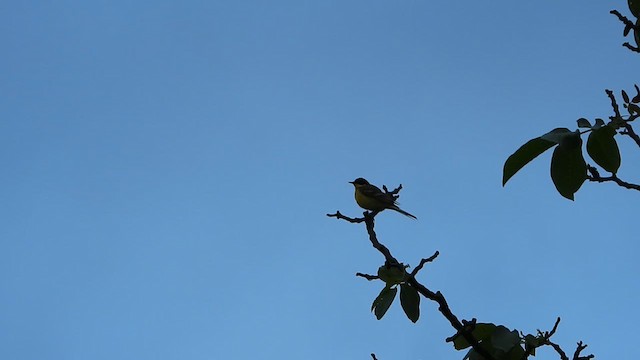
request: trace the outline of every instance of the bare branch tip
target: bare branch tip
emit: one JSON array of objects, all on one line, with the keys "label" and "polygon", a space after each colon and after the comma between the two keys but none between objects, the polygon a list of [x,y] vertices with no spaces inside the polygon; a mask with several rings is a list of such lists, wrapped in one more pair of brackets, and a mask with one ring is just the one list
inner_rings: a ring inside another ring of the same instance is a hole
[{"label": "bare branch tip", "polygon": [[368,280],[368,281],[372,281],[375,280],[380,279],[377,275],[373,275],[361,273],[357,272],[359,273],[356,273],[356,277],[362,277]]}]

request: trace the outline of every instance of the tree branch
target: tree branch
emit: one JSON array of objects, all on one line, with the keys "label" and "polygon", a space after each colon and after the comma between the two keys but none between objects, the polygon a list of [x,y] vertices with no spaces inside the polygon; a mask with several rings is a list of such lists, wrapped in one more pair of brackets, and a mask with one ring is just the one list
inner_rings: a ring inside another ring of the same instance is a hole
[{"label": "tree branch", "polygon": [[611,176],[605,177],[601,176],[596,168],[592,166],[588,165],[587,168],[589,173],[587,176],[587,180],[594,182],[614,182],[620,186],[629,189],[640,191],[640,185],[629,183],[622,180],[618,178],[616,174],[612,174]]},{"label": "tree branch", "polygon": [[611,105],[614,111],[614,116],[610,117],[610,120],[626,129],[622,131],[621,130],[620,134],[629,136],[635,141],[638,146],[640,146],[640,137],[635,132],[630,123],[640,116],[640,115],[636,114],[631,115],[626,121],[621,115],[619,109],[615,96],[611,90],[607,89],[605,91],[611,102]]},{"label": "tree branch", "polygon": [[[639,31],[638,30],[633,22],[624,16],[619,12],[616,10],[611,10],[610,13],[616,16],[625,26],[623,33],[623,36],[627,36],[632,29],[636,31]],[[621,45],[632,51],[640,53],[640,48],[636,47],[632,45],[628,42],[626,42]]]},{"label": "tree branch", "polygon": [[548,339],[554,335],[557,330],[559,324],[562,318],[558,317],[551,331],[550,332],[546,332],[544,333],[544,337]]},{"label": "tree branch", "polygon": [[616,100],[612,90],[606,89],[605,90],[605,91],[611,102],[611,105],[614,111],[615,117],[612,121],[617,119],[622,120],[622,117],[619,110],[619,107]]},{"label": "tree branch", "polygon": [[596,357],[592,354],[585,356],[580,356],[580,354],[587,346],[587,345],[582,343],[582,341],[577,342],[577,347],[573,357],[573,360],[588,360],[593,358]]},{"label": "tree branch", "polygon": [[610,13],[611,14],[615,15],[620,21],[624,23],[626,27],[630,27],[632,28],[634,27],[634,23],[630,20],[621,14],[619,11],[615,10],[611,10]]},{"label": "tree branch", "polygon": [[640,47],[636,47],[632,45],[628,42],[625,42],[621,45],[624,47],[625,47],[634,52],[636,52],[640,53]]},{"label": "tree branch", "polygon": [[558,344],[554,343],[547,339],[546,344],[552,347],[559,355],[561,359],[562,360],[569,360],[568,356],[566,354],[561,348]]},{"label": "tree branch", "polygon": [[369,281],[380,279],[379,276],[375,275],[366,274],[358,272],[356,275],[358,277],[362,277],[368,280]]},{"label": "tree branch", "polygon": [[[554,343],[549,340],[555,333],[561,320],[560,317],[558,317],[551,331],[547,331],[543,332],[541,330],[537,330],[540,341],[538,347],[545,345],[551,346],[559,355],[562,360],[569,360],[566,354],[559,345]],[[522,358],[523,360],[527,358],[532,354],[536,347],[533,347],[524,354]]]},{"label": "tree branch", "polygon": [[331,217],[335,217],[338,219],[340,219],[345,220],[351,223],[360,223],[365,221],[365,219],[363,218],[351,218],[344,215],[339,212],[341,211],[338,211],[334,214],[326,214],[326,216]]},{"label": "tree branch", "polygon": [[[438,304],[438,310],[449,322],[453,328],[457,331],[456,335],[446,339],[447,343],[453,341],[458,335],[463,337],[471,346],[476,352],[486,360],[496,360],[479,342],[472,333],[475,328],[476,322],[475,317],[470,321],[462,320],[461,322],[451,310],[443,294],[439,291],[434,292],[419,282],[415,277],[422,269],[426,263],[434,261],[439,255],[439,251],[436,251],[431,257],[421,259],[419,265],[415,267],[411,273],[406,273],[407,277],[406,282],[424,297]],[[374,248],[380,252],[384,257],[386,266],[400,266],[404,269],[406,267],[395,258],[387,247],[378,241],[377,236],[374,229],[375,223],[374,219],[378,212],[371,212],[365,211],[362,218],[351,218],[343,215],[338,211],[334,214],[327,214],[327,216],[347,221],[351,223],[358,223],[365,222],[369,240]],[[555,334],[561,318],[558,317],[551,331],[542,332],[538,330],[539,336],[542,340],[541,345],[548,345],[554,348],[562,360],[570,360],[560,346],[550,341],[550,338]],[[582,357],[578,354],[587,347],[579,341],[573,360],[590,360],[593,356]],[[356,273],[356,276],[365,278],[370,281],[380,279],[379,276],[360,273]],[[531,355],[529,351],[524,354],[523,359],[527,358]],[[377,360],[375,354],[371,354],[373,360]],[[401,188],[401,186],[393,192],[397,193]],[[596,174],[597,170],[593,168]]]},{"label": "tree branch", "polygon": [[[479,342],[471,333],[472,329],[467,329],[452,312],[444,296],[439,291],[435,292],[430,290],[416,280],[414,275],[409,274],[407,282],[426,298],[439,304],[439,310],[445,318],[449,321],[453,328],[459,332],[469,343],[475,350],[487,360],[493,360],[494,358],[484,348],[480,346]],[[365,214],[365,222],[369,236],[369,240],[376,249],[383,254],[387,263],[396,264],[400,264],[391,254],[387,247],[380,243],[374,230],[374,217],[369,214]],[[426,262],[432,261],[440,254],[437,252],[432,256],[422,261],[416,269],[419,271]]]},{"label": "tree branch", "polygon": [[614,116],[608,118],[613,121],[623,121],[628,123],[632,122],[640,116],[640,114],[634,114],[629,116],[626,120],[621,116],[617,102],[614,94],[612,90],[606,89],[605,90],[605,91],[611,102],[611,105],[614,111]]},{"label": "tree branch", "polygon": [[[485,349],[480,346],[479,342],[471,333],[472,329],[467,329],[452,312],[444,296],[439,292],[433,292],[418,282],[415,278],[415,274],[422,269],[425,263],[432,261],[440,254],[436,251],[431,257],[421,260],[420,264],[408,276],[407,282],[426,298],[439,304],[439,310],[443,315],[451,324],[454,329],[469,342],[474,349],[487,360],[495,360]],[[365,222],[368,235],[372,246],[384,256],[386,264],[390,266],[397,265],[402,265],[391,253],[387,247],[378,241],[374,228],[375,224],[374,219],[378,212],[364,212],[364,218],[349,218],[338,211],[334,214],[327,214],[327,216],[348,221],[352,223],[356,223]],[[371,280],[373,276],[359,273],[355,275]],[[401,188],[401,186],[393,192],[397,193]]]},{"label": "tree branch", "polygon": [[627,122],[625,122],[624,126],[625,130],[621,131],[620,134],[625,135],[627,135],[633,139],[640,148],[640,136],[637,135],[631,125]]},{"label": "tree branch", "polygon": [[421,260],[418,266],[411,272],[411,276],[415,276],[421,270],[425,263],[430,262],[431,262],[436,259],[438,255],[439,257],[439,251],[437,251],[430,257],[421,259]]}]

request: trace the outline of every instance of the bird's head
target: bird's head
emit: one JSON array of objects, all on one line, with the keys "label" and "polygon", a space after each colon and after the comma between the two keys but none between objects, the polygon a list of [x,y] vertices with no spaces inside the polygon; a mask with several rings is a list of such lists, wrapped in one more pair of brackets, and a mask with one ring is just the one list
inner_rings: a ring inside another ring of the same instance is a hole
[{"label": "bird's head", "polygon": [[366,179],[362,178],[357,178],[356,180],[349,182],[355,186],[359,186],[368,185],[369,183]]}]

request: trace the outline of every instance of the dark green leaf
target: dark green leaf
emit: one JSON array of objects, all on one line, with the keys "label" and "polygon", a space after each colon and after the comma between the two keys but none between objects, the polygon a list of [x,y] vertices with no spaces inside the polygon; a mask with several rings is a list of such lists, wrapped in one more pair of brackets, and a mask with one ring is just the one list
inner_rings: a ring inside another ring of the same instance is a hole
[{"label": "dark green leaf", "polygon": [[[477,323],[472,333],[473,337],[480,342],[490,339],[492,335],[497,328],[496,324],[490,323]],[[464,349],[471,346],[468,342],[462,335],[458,333],[453,340],[455,349],[458,350]]]},{"label": "dark green leaf", "polygon": [[511,177],[532,160],[550,148],[555,144],[559,144],[567,138],[572,136],[573,132],[566,128],[557,128],[537,138],[533,139],[522,146],[508,158],[503,167],[503,187]]},{"label": "dark green leaf", "polygon": [[397,292],[397,288],[385,287],[380,293],[374,301],[372,305],[372,311],[374,311],[375,317],[379,320],[383,317],[393,302],[395,298]]},{"label": "dark green leaf", "polygon": [[640,103],[640,87],[639,89],[638,85],[634,85],[635,89],[636,89],[637,93],[631,101],[633,103]]},{"label": "dark green leaf", "polygon": [[629,97],[626,92],[625,90],[621,90],[621,92],[623,99],[625,103],[629,103]]},{"label": "dark green leaf", "polygon": [[540,346],[540,342],[539,338],[531,334],[527,334],[524,339],[525,345],[525,350],[531,354],[531,355],[535,356],[535,349]]},{"label": "dark green leaf", "polygon": [[467,353],[463,359],[464,360],[485,360],[484,357],[483,357],[473,349],[470,349]]},{"label": "dark green leaf", "polygon": [[507,360],[521,360],[525,352],[521,345],[518,344],[512,348],[503,358]]},{"label": "dark green leaf", "polygon": [[490,338],[497,328],[496,324],[490,323],[477,323],[473,331],[472,330],[472,334],[478,341],[482,341]]},{"label": "dark green leaf", "polygon": [[630,103],[628,106],[628,108],[630,115],[636,114],[640,114],[640,106],[637,105],[633,103]]},{"label": "dark green leaf", "polygon": [[586,163],[583,157],[581,148],[582,142],[579,132],[575,132],[571,137],[567,137],[554,151],[551,162],[551,177],[558,192],[564,197],[573,201],[575,192],[577,192],[586,179]]},{"label": "dark green leaf", "polygon": [[400,265],[394,265],[386,266],[388,265],[383,265],[379,267],[377,275],[382,280],[389,286],[395,285],[401,283],[405,278],[406,272],[404,268]]},{"label": "dark green leaf", "polygon": [[585,118],[581,118],[577,120],[577,126],[580,128],[591,128],[591,125],[589,121]]},{"label": "dark green leaf", "polygon": [[550,141],[556,144],[560,144],[563,140],[565,137],[570,136],[573,132],[566,128],[557,128],[541,136],[542,139]]},{"label": "dark green leaf", "polygon": [[617,132],[610,126],[606,126],[592,131],[588,138],[586,149],[589,155],[597,164],[607,171],[615,174],[618,170],[620,166],[621,160],[619,149],[616,141],[614,137]]},{"label": "dark green leaf", "polygon": [[419,304],[420,306],[420,297],[416,289],[407,284],[404,283],[399,286],[401,287],[400,298],[401,305],[405,313],[410,320],[415,323],[419,319],[420,313]]},{"label": "dark green leaf", "polygon": [[523,145],[506,160],[503,169],[503,187],[509,179],[523,167],[535,158],[556,144],[552,142],[539,137],[531,140]]},{"label": "dark green leaf", "polygon": [[519,344],[520,340],[520,336],[516,330],[511,331],[507,328],[503,326],[498,326],[491,338],[491,342],[494,348],[504,351],[506,353],[510,351],[514,346]]},{"label": "dark green leaf", "polygon": [[631,12],[636,18],[640,18],[640,0],[628,0],[628,5]]},{"label": "dark green leaf", "polygon": [[454,347],[457,350],[461,350],[467,348],[471,346],[469,342],[459,333],[457,333],[453,341]]}]

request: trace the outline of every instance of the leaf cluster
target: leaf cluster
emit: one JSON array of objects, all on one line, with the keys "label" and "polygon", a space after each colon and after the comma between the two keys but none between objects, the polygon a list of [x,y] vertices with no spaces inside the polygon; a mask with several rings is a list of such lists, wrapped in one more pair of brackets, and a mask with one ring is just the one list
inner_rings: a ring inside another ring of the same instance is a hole
[{"label": "leaf cluster", "polygon": [[418,291],[408,283],[409,275],[406,271],[406,267],[401,264],[385,264],[378,269],[378,278],[385,282],[385,286],[373,302],[371,308],[378,320],[382,319],[397,296],[398,286],[400,289],[400,301],[402,308],[408,319],[414,323],[417,322],[420,316],[420,297]]},{"label": "leaf cluster", "polygon": [[[528,355],[535,355],[535,349],[543,344],[542,338],[530,334],[525,336],[520,334],[517,330],[510,330],[506,327],[502,325],[496,325],[492,323],[469,323],[467,327],[472,327],[471,332],[472,336],[478,340],[480,346],[496,360],[518,360],[522,359]],[[446,341],[453,342],[455,350],[463,350],[472,346],[459,332]],[[472,347],[462,360],[482,360],[485,358]]]},{"label": "leaf cluster", "polygon": [[[426,264],[435,260],[439,254],[438,250],[430,257],[421,259],[420,263],[410,272],[407,271],[408,266],[395,259],[388,248],[379,241],[374,229],[375,217],[380,213],[364,212],[364,218],[353,218],[343,215],[339,212],[326,215],[347,221],[351,223],[365,223],[370,242],[385,258],[384,265],[379,267],[376,275],[355,274],[368,280],[382,280],[385,285],[371,305],[371,310],[378,320],[382,319],[400,292],[400,303],[408,319],[414,323],[420,318],[420,305],[422,297],[437,304],[438,310],[457,332],[445,341],[453,343],[455,349],[460,350],[470,348],[462,360],[524,360],[535,354],[537,348],[544,345],[552,346],[560,356],[562,360],[568,360],[565,353],[560,347],[549,340],[556,330],[560,319],[558,318],[554,327],[550,332],[544,332],[538,331],[538,335],[524,335],[515,330],[510,330],[505,326],[488,323],[477,323],[475,318],[470,321],[460,320],[451,310],[443,294],[439,291],[432,291],[418,281],[416,277]],[[593,356],[579,357],[579,353],[587,346],[580,342],[573,359],[584,360],[589,360]],[[375,354],[371,356],[376,359]]]},{"label": "leaf cluster", "polygon": [[640,52],[640,0],[628,0],[628,6],[631,13],[636,19],[635,20],[630,20],[626,17],[616,10],[609,11],[610,13],[616,15],[620,21],[624,23],[625,26],[623,32],[623,36],[626,37],[633,31],[633,38],[636,45],[632,45],[628,42],[623,43],[623,46],[635,52]]},{"label": "leaf cluster", "polygon": [[586,163],[583,153],[583,136],[588,134],[586,142],[586,152],[596,165],[615,176],[621,166],[621,156],[615,135],[633,133],[631,122],[640,116],[640,88],[635,84],[636,95],[631,99],[626,91],[622,90],[623,105],[628,111],[626,118],[620,115],[615,98],[611,92],[607,91],[611,98],[615,114],[609,118],[608,124],[602,119],[596,118],[593,124],[586,118],[577,119],[577,129],[572,131],[567,128],[556,128],[543,135],[530,140],[508,157],[503,168],[503,186],[521,169],[535,158],[550,149],[554,148],[550,166],[550,176],[558,192],[567,199],[574,200],[574,195],[589,177],[588,172],[590,166]]}]

